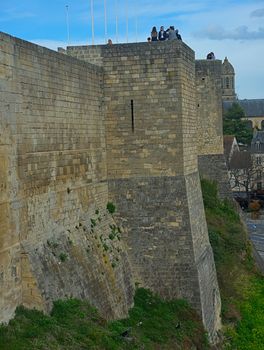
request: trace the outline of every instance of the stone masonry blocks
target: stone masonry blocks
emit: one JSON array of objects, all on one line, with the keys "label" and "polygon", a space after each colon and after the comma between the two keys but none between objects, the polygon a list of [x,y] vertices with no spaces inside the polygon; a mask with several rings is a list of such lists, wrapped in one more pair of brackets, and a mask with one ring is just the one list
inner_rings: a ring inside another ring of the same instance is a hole
[{"label": "stone masonry blocks", "polygon": [[221,103],[222,95],[221,85],[222,63],[220,60],[195,60],[196,71],[196,92],[197,114],[198,121],[197,125],[198,129],[198,155],[215,154],[223,154],[223,142],[222,119],[222,101]]},{"label": "stone masonry blocks", "polygon": [[[107,319],[124,317],[132,304],[135,281],[167,298],[185,297],[200,314],[211,339],[214,339],[220,326],[220,300],[212,252],[208,237],[198,172],[197,155],[222,154],[222,137],[219,119],[219,62],[195,63],[194,52],[182,41],[112,45],[68,47],[66,51],[55,52],[0,33],[1,56],[0,67],[1,110],[0,127],[0,169],[4,169],[0,184],[4,189],[0,204],[10,215],[1,217],[0,273],[3,302],[0,306],[0,320],[9,320],[18,304],[50,311],[53,301],[59,298],[75,297],[89,299]],[[121,241],[112,241],[108,237],[114,224],[121,228]],[[106,203],[110,200],[117,205],[117,215],[114,219],[106,210]],[[13,286],[12,306],[8,289]]]},{"label": "stone masonry blocks", "polygon": [[[1,284],[0,321],[7,321],[14,313],[15,308],[20,304],[49,311],[53,301],[59,298],[74,297],[89,299],[106,318],[124,317],[132,304],[134,287],[126,252],[122,242],[111,242],[108,238],[115,220],[106,213],[108,197],[107,170],[105,136],[105,122],[103,110],[103,69],[90,64],[1,33],[0,38],[0,96],[1,104],[0,127],[0,156],[1,182],[0,208],[0,272]],[[97,220],[96,229],[91,227],[91,220]]]},{"label": "stone masonry blocks", "polygon": [[[212,340],[220,326],[220,299],[212,252],[208,238],[197,166],[197,136],[197,126],[194,53],[184,43],[175,41],[163,43],[103,46],[94,48],[97,55],[100,50],[104,69],[104,95],[106,119],[107,168],[110,198],[117,204],[120,225],[125,228],[125,235],[134,278],[140,285],[151,289],[166,298],[186,298],[199,312]],[[68,49],[70,55],[94,62],[93,48],[73,47]],[[218,120],[217,89],[214,98],[215,117],[210,126]],[[213,87],[213,73],[209,80]]]}]

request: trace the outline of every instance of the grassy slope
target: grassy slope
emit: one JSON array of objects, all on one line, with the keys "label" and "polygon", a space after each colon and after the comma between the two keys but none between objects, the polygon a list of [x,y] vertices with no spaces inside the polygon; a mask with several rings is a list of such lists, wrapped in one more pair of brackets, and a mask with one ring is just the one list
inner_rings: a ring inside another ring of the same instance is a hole
[{"label": "grassy slope", "polygon": [[239,216],[228,202],[220,201],[217,195],[216,185],[203,179],[202,185],[205,208],[210,240],[213,247],[222,301],[222,316],[226,334],[225,345],[225,349],[252,350],[260,350],[264,349],[264,279],[255,269],[251,255],[251,251],[245,230],[240,220]]},{"label": "grassy slope", "polygon": [[[0,350],[43,349],[51,350],[58,349],[70,349],[74,350],[89,349],[105,350],[126,349],[147,349],[151,350],[160,349],[168,350],[189,349],[194,345],[201,350],[209,349],[203,328],[195,312],[183,300],[165,302],[143,289],[138,289],[135,298],[135,305],[130,311],[128,319],[108,323],[99,316],[96,310],[91,307],[87,302],[77,300],[59,301],[55,303],[53,313],[49,316],[37,311],[30,311],[23,308],[18,308],[16,316],[9,325],[0,327]],[[246,233],[238,215],[228,202],[223,202],[218,199],[215,185],[207,181],[202,181],[203,194],[210,239],[214,252],[222,300],[222,316],[225,327],[225,349],[252,350],[264,350],[264,279],[255,270]],[[121,333],[128,331],[128,337],[123,337]]]},{"label": "grassy slope", "polygon": [[[130,311],[128,319],[108,323],[99,316],[96,310],[91,307],[87,302],[76,300],[60,301],[56,302],[51,315],[47,316],[40,312],[18,308],[16,316],[8,325],[0,328],[0,350],[45,349],[49,350],[58,349],[70,349],[74,350],[89,349],[104,349],[108,350],[123,349],[147,349],[151,350],[160,349],[191,349],[195,344],[198,349],[203,350],[208,349],[207,340],[203,327],[195,312],[191,309],[185,301],[181,300],[165,302],[145,289],[138,289],[135,298],[135,305]],[[128,337],[123,337],[122,333],[128,331]]]}]

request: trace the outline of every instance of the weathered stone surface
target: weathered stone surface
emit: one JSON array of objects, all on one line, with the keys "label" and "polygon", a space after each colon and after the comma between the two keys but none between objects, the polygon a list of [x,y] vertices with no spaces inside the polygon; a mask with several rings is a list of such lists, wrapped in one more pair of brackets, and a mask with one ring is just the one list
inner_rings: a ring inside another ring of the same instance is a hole
[{"label": "weathered stone surface", "polygon": [[[220,300],[212,252],[210,247],[204,213],[197,167],[197,146],[206,153],[210,147],[206,148],[197,139],[205,132],[202,127],[197,131],[198,121],[196,111],[196,87],[194,53],[183,42],[165,42],[165,43],[103,46],[94,48],[76,47],[68,48],[69,54],[96,64],[94,57],[101,51],[104,73],[104,95],[106,118],[106,132],[107,164],[110,198],[117,204],[121,226],[126,227],[126,238],[134,279],[144,287],[150,288],[166,298],[184,297],[198,310],[212,339],[220,325]],[[221,106],[221,98],[213,94],[214,119],[210,121],[210,128],[217,122]],[[220,153],[224,149],[216,144],[222,139],[222,131],[218,128],[218,139],[212,141],[215,150]],[[213,87],[213,73],[209,80]],[[201,108],[206,109],[202,104],[208,102],[202,99]],[[215,132],[211,129],[211,135],[215,136]]]},{"label": "weathered stone surface", "polygon": [[[213,258],[208,238],[197,165],[197,154],[208,155],[210,150],[218,156],[222,151],[218,104],[218,63],[201,72],[208,78],[209,86],[196,82],[194,53],[187,45],[178,41],[151,44],[147,43],[84,47],[69,47],[66,52],[56,53],[1,33],[1,61],[0,65],[2,113],[0,120],[1,129],[0,158],[2,173],[0,183],[4,190],[0,197],[5,215],[0,217],[2,224],[0,254],[3,301],[0,305],[0,320],[8,320],[19,303],[49,311],[53,300],[71,296],[88,299],[108,318],[125,316],[132,303],[135,281],[167,298],[184,297],[198,310],[212,340],[220,326],[220,300]],[[213,105],[213,119],[207,115],[210,132],[205,143],[200,140],[206,132],[200,124],[209,102]],[[118,210],[116,221],[105,210],[108,200],[114,201]],[[112,227],[121,227],[123,232],[121,241],[111,238]],[[197,115],[197,85],[201,108]],[[209,87],[211,91],[212,102],[204,93]],[[13,295],[11,300],[8,289],[11,285]]]},{"label": "weathered stone surface", "polygon": [[222,199],[227,198],[231,200],[233,199],[229,180],[227,171],[227,167],[225,158],[223,154],[210,154],[198,156],[198,164],[200,176],[208,179],[216,181],[218,186],[219,194]]},{"label": "weathered stone surface", "polygon": [[222,118],[222,93],[221,88],[222,64],[220,60],[196,60],[195,62],[196,70],[195,68],[196,76],[196,97],[198,122],[197,126],[198,132],[198,155],[219,154],[223,154],[223,141]]},{"label": "weathered stone surface", "polygon": [[151,289],[168,299],[177,298],[185,298],[192,304],[201,315],[209,333],[214,338],[216,330],[220,328],[220,320],[219,316],[221,305],[212,251],[208,238],[200,187],[199,177],[197,172],[187,176],[138,178],[113,180],[109,181],[109,189],[114,201],[118,204],[119,212],[119,219],[122,226],[127,228],[125,237],[129,250],[129,255],[135,279],[140,285]]},{"label": "weathered stone surface", "polygon": [[195,64],[196,78],[196,92],[197,114],[198,122],[197,126],[198,136],[198,166],[201,177],[202,176],[215,181],[218,183],[219,193],[222,198],[228,198],[232,199],[231,189],[228,178],[228,173],[225,159],[223,153],[223,129],[222,120],[223,116],[221,99],[222,99],[221,81],[222,77],[222,64],[220,60],[196,60]]},{"label": "weathered stone surface", "polygon": [[[108,318],[125,316],[133,301],[134,286],[125,248],[122,242],[109,240],[110,226],[115,224],[112,217],[106,214],[108,194],[104,114],[102,110],[103,95],[102,84],[102,69],[62,54],[1,34],[0,38],[1,50],[1,72],[0,165],[1,171],[0,258],[1,293],[0,310],[0,321],[7,321],[13,314],[16,306],[20,304],[50,311],[53,299],[72,297],[87,298]],[[96,229],[91,227],[90,219],[97,220]]]}]

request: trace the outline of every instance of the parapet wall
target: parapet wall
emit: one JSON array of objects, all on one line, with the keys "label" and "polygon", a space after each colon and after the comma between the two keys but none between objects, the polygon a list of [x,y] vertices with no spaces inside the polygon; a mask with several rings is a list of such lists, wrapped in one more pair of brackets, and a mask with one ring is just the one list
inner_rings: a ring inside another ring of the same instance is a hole
[{"label": "parapet wall", "polygon": [[110,225],[114,225],[113,219],[107,212],[108,193],[104,114],[102,106],[102,69],[87,63],[11,37],[2,33],[0,37],[1,52],[0,71],[1,85],[0,151],[1,185],[1,208],[0,225],[1,229],[0,264],[1,287],[0,320],[5,321],[11,317],[16,306],[21,304],[46,310],[50,309],[53,300],[68,297],[88,298],[108,318],[125,316],[133,301],[133,287],[127,255],[122,243],[108,239],[111,232]]},{"label": "parapet wall", "polygon": [[[76,57],[80,60],[85,61],[97,66],[102,67],[104,66],[103,56],[102,54],[102,50],[107,49],[108,46],[103,45],[99,45],[87,46],[83,45],[85,46],[68,46],[66,49],[65,53],[70,56]],[[115,46],[112,47],[116,47],[116,44]],[[120,45],[117,46],[120,47]]]}]

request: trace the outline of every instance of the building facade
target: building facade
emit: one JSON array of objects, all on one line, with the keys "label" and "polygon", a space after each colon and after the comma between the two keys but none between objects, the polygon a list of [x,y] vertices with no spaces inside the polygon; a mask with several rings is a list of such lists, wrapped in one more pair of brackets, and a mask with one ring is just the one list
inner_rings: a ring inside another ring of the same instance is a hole
[{"label": "building facade", "polygon": [[221,81],[222,93],[222,97],[223,101],[229,101],[234,102],[237,98],[235,91],[235,72],[234,68],[230,62],[229,62],[227,57],[225,57],[225,58],[222,65],[222,77]]},{"label": "building facade", "polygon": [[253,178],[252,185],[252,189],[260,191],[260,190],[264,190],[264,131],[258,131],[254,133],[253,138],[251,144],[251,153],[253,162],[255,169],[255,175]]}]

